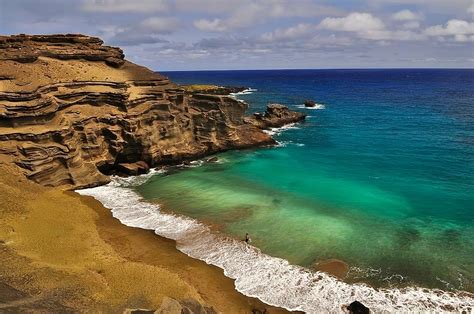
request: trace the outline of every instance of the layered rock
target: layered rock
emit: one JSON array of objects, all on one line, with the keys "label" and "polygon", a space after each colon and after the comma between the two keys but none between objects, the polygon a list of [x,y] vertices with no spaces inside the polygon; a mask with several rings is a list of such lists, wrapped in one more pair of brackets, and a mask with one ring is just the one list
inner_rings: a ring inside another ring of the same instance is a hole
[{"label": "layered rock", "polygon": [[103,46],[101,39],[80,35],[58,35],[36,36],[0,36],[0,162],[11,162],[20,167],[28,178],[44,185],[74,188],[92,186],[108,182],[108,174],[117,169],[139,173],[144,167],[130,165],[140,161],[150,166],[168,163],[174,163],[229,149],[250,147],[275,143],[273,139],[258,128],[260,124],[244,122],[244,114],[248,105],[231,97],[187,92],[161,75],[125,60],[122,51],[117,48]]},{"label": "layered rock", "polygon": [[209,85],[182,85],[183,88],[188,92],[194,94],[201,94],[199,93],[218,95],[228,95],[242,92],[249,89],[246,87],[224,86],[210,85]]},{"label": "layered rock", "polygon": [[269,104],[265,112],[263,113],[256,113],[251,117],[245,118],[246,123],[251,124],[261,129],[277,128],[285,125],[302,121],[306,118],[306,115],[302,113],[289,110],[287,106],[279,104]]}]

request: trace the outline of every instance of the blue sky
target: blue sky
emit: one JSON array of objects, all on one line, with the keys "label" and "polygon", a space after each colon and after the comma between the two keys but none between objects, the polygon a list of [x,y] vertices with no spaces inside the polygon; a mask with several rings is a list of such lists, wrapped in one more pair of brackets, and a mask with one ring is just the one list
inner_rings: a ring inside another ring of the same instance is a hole
[{"label": "blue sky", "polygon": [[425,67],[474,68],[474,1],[470,0],[312,0],[128,0],[0,0],[0,34],[32,33],[37,34],[60,33],[82,33],[101,37],[107,44],[122,47],[128,59],[156,70],[252,69],[293,68],[362,68]]}]

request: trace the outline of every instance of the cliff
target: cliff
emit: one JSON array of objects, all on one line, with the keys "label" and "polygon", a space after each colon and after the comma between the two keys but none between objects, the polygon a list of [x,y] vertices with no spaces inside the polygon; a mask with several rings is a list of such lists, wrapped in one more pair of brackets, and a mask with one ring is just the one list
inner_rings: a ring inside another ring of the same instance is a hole
[{"label": "cliff", "polygon": [[76,188],[98,185],[108,182],[108,174],[127,164],[139,162],[149,166],[176,162],[230,149],[251,147],[270,144],[275,141],[260,129],[257,124],[245,122],[244,115],[248,105],[225,95],[215,95],[187,92],[161,75],[125,60],[121,49],[105,46],[100,39],[81,35],[63,35],[30,35],[0,36],[0,163],[12,163],[19,167],[28,178],[43,185]]}]

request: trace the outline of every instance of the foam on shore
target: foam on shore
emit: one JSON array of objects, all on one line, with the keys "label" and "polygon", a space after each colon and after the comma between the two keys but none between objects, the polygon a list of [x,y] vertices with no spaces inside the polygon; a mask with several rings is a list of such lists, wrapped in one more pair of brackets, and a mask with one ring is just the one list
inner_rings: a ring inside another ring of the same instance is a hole
[{"label": "foam on shore", "polygon": [[133,190],[133,186],[141,185],[154,173],[141,176],[126,178],[115,178],[108,185],[76,191],[81,194],[94,197],[106,207],[112,210],[112,215],[128,226],[154,230],[156,234],[176,241],[179,250],[192,257],[222,268],[226,276],[235,279],[236,289],[245,295],[258,298],[268,304],[285,308],[289,310],[301,310],[309,313],[328,312],[342,312],[341,306],[357,299],[375,312],[414,311],[460,311],[472,312],[474,301],[472,294],[464,293],[455,293],[414,287],[401,289],[375,289],[363,284],[347,284],[325,273],[311,271],[305,268],[289,264],[286,260],[263,254],[260,250],[241,241],[212,233],[208,227],[193,219],[161,212],[159,205],[146,202]]}]

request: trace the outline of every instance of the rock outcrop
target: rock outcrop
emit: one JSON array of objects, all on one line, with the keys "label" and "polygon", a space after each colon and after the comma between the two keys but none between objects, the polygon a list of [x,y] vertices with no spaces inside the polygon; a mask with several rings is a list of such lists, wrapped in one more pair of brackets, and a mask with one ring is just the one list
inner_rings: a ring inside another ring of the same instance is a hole
[{"label": "rock outcrop", "polygon": [[256,113],[251,117],[244,118],[248,124],[251,124],[261,129],[265,129],[281,127],[285,125],[302,121],[306,118],[306,115],[302,113],[289,110],[289,107],[279,104],[269,104],[265,112],[263,113]]},{"label": "rock outcrop", "polygon": [[[41,36],[20,35],[16,36],[0,36],[0,162],[9,162],[18,165],[28,178],[43,185],[76,188],[94,186],[108,182],[108,174],[117,170],[140,173],[141,169],[167,163],[174,163],[230,149],[251,147],[275,143],[273,139],[259,129],[263,123],[244,122],[244,113],[249,105],[226,96],[189,93],[159,74],[125,60],[122,51],[117,48],[103,46],[101,39],[80,35],[49,35]],[[272,124],[281,112],[280,121],[287,123],[287,110],[273,108],[269,113],[268,124]],[[141,167],[136,162],[142,162]]]},{"label": "rock outcrop", "polygon": [[249,89],[245,87],[223,86],[211,85],[182,85],[183,88],[188,92],[194,94],[200,94],[205,93],[203,94],[224,95],[230,95],[230,94],[242,92]]}]

